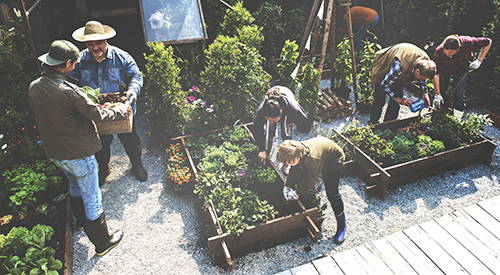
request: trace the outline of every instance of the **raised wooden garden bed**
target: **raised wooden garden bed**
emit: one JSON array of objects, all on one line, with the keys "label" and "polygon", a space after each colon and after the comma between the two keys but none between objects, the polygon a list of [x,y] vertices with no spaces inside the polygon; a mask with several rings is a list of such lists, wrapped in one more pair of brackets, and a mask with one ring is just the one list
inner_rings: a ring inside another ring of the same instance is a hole
[{"label": "raised wooden garden bed", "polygon": [[[425,157],[402,163],[390,166],[382,166],[360,149],[354,145],[343,135],[339,134],[354,147],[358,174],[367,184],[367,190],[369,194],[377,194],[383,198],[387,191],[389,189],[415,181],[419,179],[439,174],[449,170],[460,168],[476,163],[482,163],[486,165],[491,162],[496,145],[491,139],[483,136],[480,141]],[[389,129],[394,131],[408,126],[417,121],[418,116],[405,119],[390,121],[374,125],[372,129],[377,130]]]},{"label": "raised wooden garden bed", "polygon": [[[302,237],[307,235],[312,238],[316,238],[319,234],[320,230],[316,223],[318,221],[319,209],[317,208],[306,209],[300,201],[286,202],[287,211],[280,212],[280,215],[273,219],[257,225],[251,226],[238,235],[234,235],[224,231],[218,221],[217,211],[209,199],[204,205],[203,209],[208,218],[210,231],[209,229],[207,244],[209,253],[216,264],[233,267],[233,257],[238,257],[253,252],[274,246],[278,244]],[[206,135],[216,132],[220,130],[216,130],[198,134],[173,138],[172,142],[179,142],[183,145],[195,179],[199,177],[195,162],[189,149],[186,145],[186,140],[193,137]],[[247,133],[251,136],[249,128],[250,124],[236,126],[246,128]],[[270,193],[274,192],[281,196],[281,190],[265,190]],[[280,176],[275,167],[273,166],[274,171]]]},{"label": "raised wooden garden bed", "polygon": [[328,122],[336,118],[344,117],[348,115],[352,114],[353,110],[350,102],[342,98],[335,95],[330,88],[319,91],[319,99],[316,105],[316,114],[314,119],[321,122]]},{"label": "raised wooden garden bed", "polygon": [[498,108],[496,109],[490,110],[488,113],[489,118],[492,120],[493,124],[496,128],[500,128],[500,108]]}]

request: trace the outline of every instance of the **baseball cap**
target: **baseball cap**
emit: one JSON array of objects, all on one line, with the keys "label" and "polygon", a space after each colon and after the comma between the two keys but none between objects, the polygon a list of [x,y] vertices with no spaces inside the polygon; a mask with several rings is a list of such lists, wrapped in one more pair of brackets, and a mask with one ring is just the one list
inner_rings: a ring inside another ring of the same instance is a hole
[{"label": "baseball cap", "polygon": [[38,57],[40,61],[50,66],[56,66],[61,64],[65,62],[69,59],[76,59],[79,54],[79,49],[72,43],[68,41],[64,40],[56,40],[52,42],[49,48],[49,52]]}]

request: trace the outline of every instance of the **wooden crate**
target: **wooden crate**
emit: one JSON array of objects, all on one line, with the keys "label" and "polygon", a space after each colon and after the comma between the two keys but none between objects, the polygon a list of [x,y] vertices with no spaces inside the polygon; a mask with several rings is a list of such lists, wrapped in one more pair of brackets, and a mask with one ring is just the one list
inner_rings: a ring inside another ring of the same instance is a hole
[{"label": "wooden crate", "polygon": [[[340,134],[345,139],[354,147],[358,170],[358,174],[367,184],[367,188],[368,194],[378,194],[382,199],[389,189],[415,181],[419,179],[439,174],[449,170],[460,168],[476,163],[482,163],[486,165],[491,162],[496,145],[492,140],[483,136],[481,141],[466,145],[429,156],[406,162],[390,166],[383,167],[377,163],[369,156],[356,146],[351,143],[348,138]],[[405,119],[389,121],[374,125],[374,129],[381,130],[385,129],[396,130],[407,126],[417,121],[417,116]]]},{"label": "wooden crate", "polygon": [[[286,216],[282,216],[258,225],[252,226],[237,236],[224,232],[217,219],[217,212],[212,203],[209,201],[203,205],[203,210],[208,218],[210,231],[207,243],[209,253],[216,264],[231,267],[234,265],[233,258],[245,255],[249,253],[271,247],[284,242],[306,236],[313,238],[317,238],[320,233],[320,229],[316,224],[319,217],[319,208],[305,209],[304,205],[299,201],[293,202],[299,211]],[[172,141],[181,142],[186,149],[186,154],[196,179],[198,171],[186,145],[185,140],[190,137],[204,135],[220,131],[214,130],[193,135],[180,136],[172,139]],[[242,124],[237,127],[244,127],[249,135],[254,139],[248,127],[252,124]],[[277,174],[283,180],[282,175],[277,172],[277,168],[272,165]]]}]

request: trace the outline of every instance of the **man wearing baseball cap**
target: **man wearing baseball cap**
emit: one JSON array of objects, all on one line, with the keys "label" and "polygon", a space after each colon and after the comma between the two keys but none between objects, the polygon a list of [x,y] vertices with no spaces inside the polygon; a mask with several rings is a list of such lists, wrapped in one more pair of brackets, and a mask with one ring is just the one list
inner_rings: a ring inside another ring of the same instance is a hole
[{"label": "man wearing baseball cap", "polygon": [[57,40],[50,45],[49,52],[39,57],[45,70],[40,77],[32,82],[29,87],[29,101],[32,108],[42,142],[42,146],[48,158],[58,167],[62,170],[68,179],[72,209],[78,225],[83,227],[88,237],[94,245],[97,255],[102,256],[121,241],[123,234],[121,230],[109,234],[106,221],[98,179],[98,166],[94,154],[102,148],[94,121],[121,119],[131,112],[131,106],[124,104],[118,104],[114,107],[104,109],[91,102],[80,88],[72,83],[67,73],[73,70],[77,62],[79,51],[77,47],[69,41]]},{"label": "man wearing baseball cap", "polygon": [[[100,93],[111,93],[121,91],[122,87],[126,87],[126,94],[127,100],[132,106],[135,115],[136,110],[136,101],[141,91],[143,83],[142,75],[135,61],[131,55],[124,51],[114,46],[108,44],[107,40],[115,36],[116,32],[113,28],[96,21],[88,21],[85,26],[74,31],[72,35],[75,40],[85,43],[87,48],[79,53],[79,63],[71,74],[75,78],[79,79],[82,86],[88,86],[95,89],[100,88]],[[142,162],[142,150],[140,140],[136,132],[135,118],[131,133],[125,133],[117,135],[120,141],[123,145],[132,165],[132,172],[136,179],[140,181],[146,181],[148,176]],[[100,135],[103,148],[95,155],[99,165],[99,177],[101,186],[105,181],[106,177],[110,174],[110,146],[113,139],[113,135]]]}]

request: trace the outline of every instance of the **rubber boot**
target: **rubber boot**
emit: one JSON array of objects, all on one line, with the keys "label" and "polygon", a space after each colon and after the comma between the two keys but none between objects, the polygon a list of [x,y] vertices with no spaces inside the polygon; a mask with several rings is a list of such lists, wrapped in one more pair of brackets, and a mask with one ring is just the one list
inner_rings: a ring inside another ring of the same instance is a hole
[{"label": "rubber boot", "polygon": [[84,227],[86,233],[91,242],[95,245],[95,251],[97,256],[102,256],[109,252],[113,248],[122,240],[123,234],[122,230],[117,230],[110,235],[108,232],[107,221],[106,223],[105,213],[103,213],[98,219],[90,222],[87,222]]},{"label": "rubber boot", "polygon": [[142,163],[142,160],[140,160],[132,164],[132,172],[135,178],[140,181],[143,182],[147,180],[148,179],[148,175]]},{"label": "rubber boot", "polygon": [[333,238],[333,241],[338,244],[341,244],[346,239],[347,229],[346,221],[344,212],[340,213],[342,214],[336,215],[337,225],[337,231]]},{"label": "rubber boot", "polygon": [[75,221],[75,226],[77,229],[81,229],[84,225],[86,221],[86,217],[82,198],[80,197],[71,197],[70,200],[72,212],[76,222]]}]

